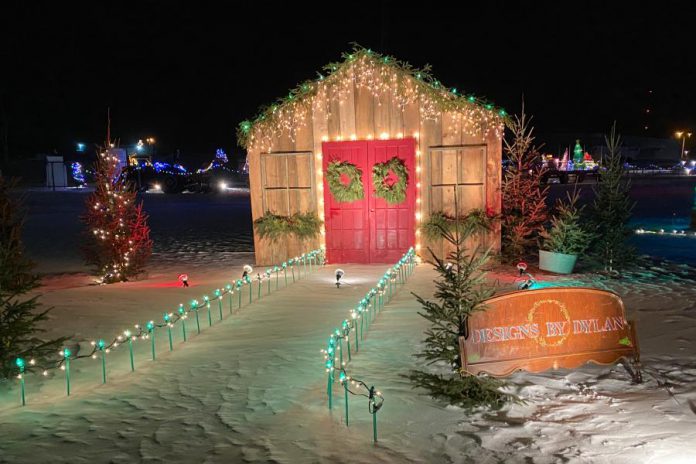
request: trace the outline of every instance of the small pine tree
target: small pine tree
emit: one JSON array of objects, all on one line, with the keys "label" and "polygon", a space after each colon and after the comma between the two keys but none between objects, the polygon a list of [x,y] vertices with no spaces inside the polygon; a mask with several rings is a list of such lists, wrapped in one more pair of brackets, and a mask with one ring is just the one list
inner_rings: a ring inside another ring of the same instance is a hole
[{"label": "small pine tree", "polygon": [[601,176],[594,189],[595,199],[590,209],[590,216],[597,239],[592,248],[594,254],[606,272],[615,273],[634,262],[635,249],[627,242],[632,233],[628,225],[635,203],[629,198],[630,180],[625,177],[625,171],[620,153],[621,141],[620,136],[616,132],[616,126],[614,122],[609,135],[605,137],[608,153],[603,158]]},{"label": "small pine tree", "polygon": [[151,253],[152,243],[149,237],[150,230],[147,224],[147,215],[143,212],[142,203],[136,204],[136,193],[126,182],[124,176],[119,176],[117,171],[119,164],[118,158],[107,152],[102,151],[98,156],[95,166],[95,192],[87,199],[87,207],[83,220],[87,227],[84,254],[86,263],[96,266],[97,272],[101,274],[103,283],[110,283],[124,281],[142,272]]},{"label": "small pine tree", "polygon": [[590,246],[594,237],[587,226],[583,225],[582,216],[584,206],[578,206],[579,194],[575,190],[573,194],[567,193],[567,201],[558,200],[556,206],[556,212],[551,220],[551,226],[549,230],[542,231],[540,235],[543,241],[543,249],[552,252],[573,255],[582,255]]},{"label": "small pine tree", "polygon": [[471,375],[462,371],[462,362],[459,350],[459,336],[468,336],[468,319],[474,312],[485,310],[485,300],[494,295],[494,290],[486,284],[486,273],[481,269],[489,260],[490,250],[480,253],[476,249],[471,255],[467,255],[463,245],[470,234],[479,233],[486,228],[468,229],[467,233],[458,233],[455,227],[454,233],[442,226],[441,236],[455,247],[448,257],[448,262],[438,257],[429,249],[434,265],[441,278],[436,283],[435,301],[431,301],[414,294],[424,310],[418,314],[431,322],[431,326],[425,333],[425,350],[415,356],[428,360],[430,364],[441,362],[448,366],[448,374],[437,374],[420,370],[411,372],[409,376],[415,386],[427,389],[433,397],[442,399],[464,407],[490,406],[498,408],[513,397],[498,390],[503,384],[496,379]]},{"label": "small pine tree", "polygon": [[543,229],[548,217],[546,201],[549,186],[542,186],[542,179],[545,173],[545,167],[539,164],[540,156],[538,150],[534,145],[533,127],[529,125],[531,119],[527,119],[523,105],[521,114],[508,122],[508,128],[512,133],[511,141],[505,140],[505,150],[509,163],[502,180],[502,245],[501,253],[504,261],[515,262],[521,260],[534,253],[538,245],[538,238]]},{"label": "small pine tree", "polygon": [[[21,239],[21,230],[23,223],[23,217],[21,213],[21,201],[10,194],[16,183],[0,178],[0,379],[8,378],[17,373],[16,358],[27,359],[26,369],[30,371],[33,366],[50,367],[57,361],[57,354],[66,339],[43,340],[36,335],[44,331],[39,325],[46,320],[50,309],[39,311],[38,295],[24,298],[25,294],[37,288],[40,284],[39,277],[32,272],[34,265],[25,255]],[[29,363],[32,358],[36,363]]]}]

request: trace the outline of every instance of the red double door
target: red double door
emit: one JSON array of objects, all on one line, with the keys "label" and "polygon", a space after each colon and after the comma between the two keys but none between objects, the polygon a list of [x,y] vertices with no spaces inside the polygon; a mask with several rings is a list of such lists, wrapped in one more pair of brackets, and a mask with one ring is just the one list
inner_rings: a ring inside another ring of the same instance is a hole
[{"label": "red double door", "polygon": [[[324,202],[327,258],[330,263],[394,263],[415,243],[415,215],[416,193],[415,155],[416,145],[415,139],[407,138],[395,140],[328,142],[323,143],[323,160],[322,167],[325,174],[328,164],[334,161],[347,161],[357,166],[362,172],[362,181],[364,188],[364,198],[353,202],[337,202],[331,193],[326,181],[324,180]],[[406,200],[399,204],[391,204],[375,195],[372,178],[372,169],[375,164],[389,161],[392,157],[397,157],[404,162],[409,175]]]}]

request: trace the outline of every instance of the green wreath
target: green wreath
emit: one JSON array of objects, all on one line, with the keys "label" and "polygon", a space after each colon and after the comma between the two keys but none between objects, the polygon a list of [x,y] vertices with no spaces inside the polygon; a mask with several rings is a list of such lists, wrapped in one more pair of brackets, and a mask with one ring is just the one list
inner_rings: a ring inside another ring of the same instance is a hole
[{"label": "green wreath", "polygon": [[[362,181],[362,171],[355,165],[346,161],[331,161],[327,167],[326,172],[326,177],[329,188],[335,199],[339,202],[352,202],[358,200],[363,199],[364,195],[364,189]],[[341,181],[341,175],[346,175],[350,181],[347,185]]]},{"label": "green wreath", "polygon": [[[396,157],[392,157],[391,159],[383,163],[378,163],[374,165],[372,170],[373,174],[373,183],[376,196],[382,198],[391,204],[399,204],[406,200],[406,193],[409,177],[407,169],[403,161]],[[397,182],[390,186],[386,182],[389,171],[392,171],[398,178]]]}]

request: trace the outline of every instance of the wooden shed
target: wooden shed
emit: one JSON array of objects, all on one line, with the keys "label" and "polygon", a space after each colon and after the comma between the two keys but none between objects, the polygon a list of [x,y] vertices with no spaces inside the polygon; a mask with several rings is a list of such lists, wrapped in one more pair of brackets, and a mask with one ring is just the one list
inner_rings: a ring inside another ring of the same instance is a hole
[{"label": "wooden shed", "polygon": [[[290,234],[271,239],[261,233],[257,223],[254,232],[256,264],[275,263],[324,245],[329,263],[393,263],[412,245],[420,253],[427,246],[440,255],[448,251],[442,239],[427,241],[420,230],[420,224],[432,214],[441,213],[453,217],[477,208],[494,214],[500,213],[501,141],[505,111],[475,97],[444,86],[425,69],[420,71],[394,58],[361,48],[343,55],[343,61],[327,65],[317,79],[301,84],[276,103],[264,109],[254,120],[240,123],[238,140],[248,153],[252,214],[255,222],[271,213],[276,220],[286,220],[299,213],[316,216],[322,223],[316,236],[307,238]],[[480,241],[496,250],[500,249],[500,229],[495,228]]]}]

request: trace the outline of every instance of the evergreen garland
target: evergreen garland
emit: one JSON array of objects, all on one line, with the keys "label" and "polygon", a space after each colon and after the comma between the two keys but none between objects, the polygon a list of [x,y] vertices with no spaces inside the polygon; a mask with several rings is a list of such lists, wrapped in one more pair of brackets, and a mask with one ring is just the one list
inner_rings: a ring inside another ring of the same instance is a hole
[{"label": "evergreen garland", "polygon": [[581,224],[581,215],[584,207],[577,207],[579,196],[577,192],[573,192],[573,194],[567,193],[567,201],[558,200],[556,208],[557,212],[551,219],[551,226],[549,230],[545,230],[540,233],[543,243],[542,249],[556,253],[561,253],[571,255],[581,255],[589,248],[594,236],[587,228]]},{"label": "evergreen garland", "polygon": [[[368,60],[371,64],[385,70],[394,69],[400,77],[395,84],[401,87],[396,93],[405,93],[410,89],[405,82],[411,78],[416,88],[415,96],[426,95],[440,111],[462,111],[472,108],[477,108],[480,115],[494,120],[494,124],[500,124],[507,116],[506,111],[476,96],[446,86],[430,74],[431,68],[427,65],[421,69],[415,68],[408,63],[387,55],[383,55],[354,43],[352,52],[343,53],[341,57],[343,61],[326,64],[316,79],[305,81],[289,91],[286,96],[278,99],[274,104],[261,107],[257,115],[251,120],[245,120],[240,123],[237,130],[237,143],[244,148],[248,148],[252,133],[257,126],[275,124],[284,107],[292,105],[311,107],[311,99],[318,94],[320,84],[340,86],[342,77],[349,71],[351,66],[361,60]],[[383,83],[391,86],[395,83],[390,80]]]},{"label": "evergreen garland", "polygon": [[276,242],[291,235],[293,235],[302,240],[315,237],[320,233],[320,228],[323,223],[314,212],[302,213],[296,213],[290,216],[277,215],[266,211],[265,215],[259,218],[254,221],[254,227],[261,238],[266,238],[273,242]]},{"label": "evergreen garland", "polygon": [[465,215],[458,218],[451,217],[440,211],[432,212],[427,220],[422,223],[420,227],[423,234],[428,240],[436,240],[442,238],[445,232],[452,234],[459,233],[468,236],[473,234],[491,230],[494,218],[490,217],[482,209],[474,209]]},{"label": "evergreen garland", "polygon": [[[382,198],[391,204],[399,204],[405,201],[409,177],[407,169],[403,161],[397,157],[393,157],[389,160],[382,163],[376,163],[372,169],[373,178],[372,179],[376,197]],[[386,180],[390,170],[399,178],[393,185],[387,185]]]},{"label": "evergreen garland", "polygon": [[625,177],[625,172],[620,152],[621,140],[620,135],[616,134],[616,124],[614,123],[609,136],[605,137],[608,150],[608,154],[603,157],[601,175],[594,189],[595,199],[590,209],[590,216],[597,238],[593,246],[594,255],[599,260],[605,271],[613,274],[633,263],[635,256],[635,249],[627,242],[632,232],[628,225],[635,203],[629,198],[630,180]]},{"label": "evergreen garland", "polygon": [[[362,171],[355,165],[346,161],[331,161],[327,167],[325,176],[331,193],[338,202],[353,202],[364,198],[364,188],[362,180]],[[350,181],[347,185],[341,181],[341,175],[346,175]]]}]

